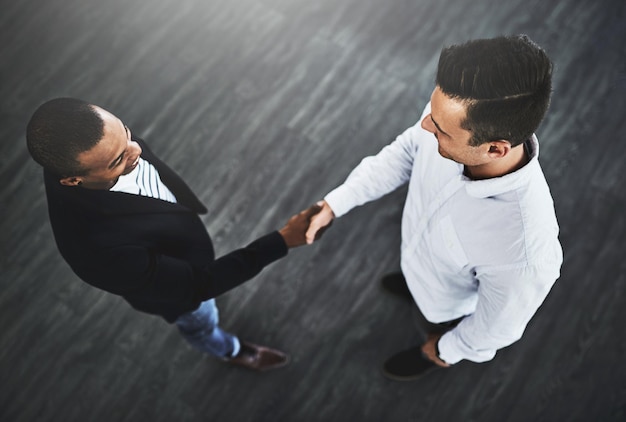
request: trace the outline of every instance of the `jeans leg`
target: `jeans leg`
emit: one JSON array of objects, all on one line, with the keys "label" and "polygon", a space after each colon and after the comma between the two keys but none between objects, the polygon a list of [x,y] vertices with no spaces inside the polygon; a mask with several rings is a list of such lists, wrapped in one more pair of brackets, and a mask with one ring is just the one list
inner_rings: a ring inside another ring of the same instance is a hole
[{"label": "jeans leg", "polygon": [[183,337],[195,348],[199,350],[221,358],[234,356],[239,352],[240,346],[239,341],[237,337],[223,330],[218,326],[219,318],[219,314],[213,298],[204,302],[194,311],[180,316],[175,322]]}]

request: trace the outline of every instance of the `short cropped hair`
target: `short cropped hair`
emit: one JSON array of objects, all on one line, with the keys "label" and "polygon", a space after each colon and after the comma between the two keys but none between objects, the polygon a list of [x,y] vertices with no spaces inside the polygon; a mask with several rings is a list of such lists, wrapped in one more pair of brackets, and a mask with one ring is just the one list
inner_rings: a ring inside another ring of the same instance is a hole
[{"label": "short cropped hair", "polygon": [[61,178],[85,175],[88,170],[82,167],[78,160],[78,155],[93,148],[102,138],[104,134],[104,122],[93,106],[81,100],[70,98],[57,98],[42,104],[35,112],[28,123],[26,136],[28,149],[33,159],[45,169],[54,175]]},{"label": "short cropped hair", "polygon": [[473,133],[469,144],[475,146],[495,140],[508,140],[512,146],[519,145],[531,137],[543,119],[550,103],[552,71],[553,65],[544,50],[524,35],[516,35],[485,39],[473,40],[460,45],[454,45],[442,49],[438,66],[436,82],[441,91],[449,97],[463,101],[466,105],[467,116],[460,126]]}]

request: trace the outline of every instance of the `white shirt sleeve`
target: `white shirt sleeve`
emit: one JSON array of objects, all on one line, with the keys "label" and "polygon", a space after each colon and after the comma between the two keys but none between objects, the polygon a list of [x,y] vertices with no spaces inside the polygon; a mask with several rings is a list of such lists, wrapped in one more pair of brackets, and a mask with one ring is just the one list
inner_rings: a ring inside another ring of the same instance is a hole
[{"label": "white shirt sleeve", "polygon": [[[353,208],[377,199],[393,191],[409,181],[412,170],[414,158],[418,148],[418,139],[424,132],[420,125],[421,118],[416,124],[397,137],[395,141],[383,148],[377,155],[364,158],[361,162],[350,174],[344,183],[326,195],[324,199],[333,211],[336,217],[340,217],[348,212]],[[423,112],[422,117],[431,111],[429,103]]]},{"label": "white shirt sleeve", "polygon": [[466,318],[455,328],[442,336],[438,344],[441,359],[450,364],[456,363],[463,359],[478,362],[484,362],[492,359],[498,349],[508,346],[521,338],[527,324],[546,297],[555,280],[559,277],[558,270],[553,264],[537,265],[496,269],[477,275],[480,282],[478,293],[478,304],[475,312]]}]

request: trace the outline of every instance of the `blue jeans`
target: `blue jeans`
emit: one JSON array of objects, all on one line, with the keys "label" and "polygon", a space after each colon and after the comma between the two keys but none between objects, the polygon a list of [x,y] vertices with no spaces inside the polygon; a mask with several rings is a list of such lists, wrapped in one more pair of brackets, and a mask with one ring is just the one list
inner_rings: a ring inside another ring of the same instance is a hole
[{"label": "blue jeans", "polygon": [[175,322],[183,337],[195,348],[199,350],[221,358],[230,357],[234,356],[239,352],[240,344],[237,337],[223,330],[218,325],[219,319],[219,315],[214,298],[201,303],[199,307],[194,311],[181,315]]}]

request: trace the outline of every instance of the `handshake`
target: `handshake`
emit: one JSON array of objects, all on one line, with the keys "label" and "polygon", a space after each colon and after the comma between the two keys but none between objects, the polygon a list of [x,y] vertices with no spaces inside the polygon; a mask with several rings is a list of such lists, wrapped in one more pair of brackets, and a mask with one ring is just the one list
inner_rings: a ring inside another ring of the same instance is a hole
[{"label": "handshake", "polygon": [[329,205],[325,201],[321,201],[316,204],[291,217],[285,226],[279,231],[288,247],[292,248],[307,244],[311,244],[316,240],[320,238],[324,232],[331,224],[335,216]]}]

